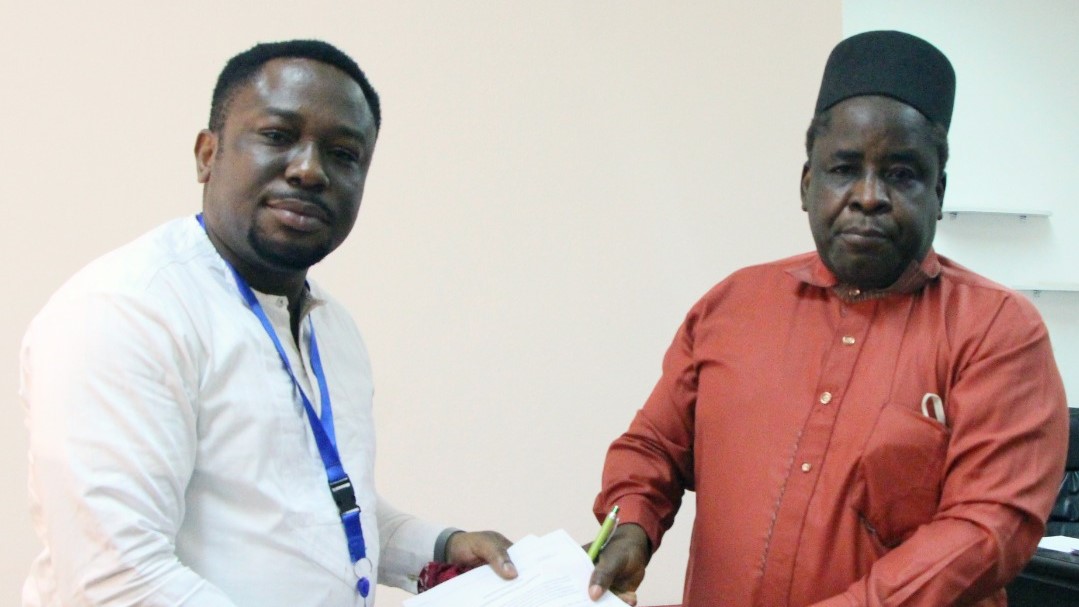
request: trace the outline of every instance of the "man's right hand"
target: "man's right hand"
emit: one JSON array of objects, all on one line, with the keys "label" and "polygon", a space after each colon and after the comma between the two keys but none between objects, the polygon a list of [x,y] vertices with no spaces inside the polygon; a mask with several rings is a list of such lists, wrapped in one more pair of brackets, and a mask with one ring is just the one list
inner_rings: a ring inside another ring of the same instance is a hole
[{"label": "man's right hand", "polygon": [[623,525],[619,525],[600,554],[590,581],[589,596],[594,601],[599,599],[608,589],[629,605],[636,605],[636,590],[643,579],[646,566],[651,555],[650,541],[644,531],[639,525],[628,523]]}]

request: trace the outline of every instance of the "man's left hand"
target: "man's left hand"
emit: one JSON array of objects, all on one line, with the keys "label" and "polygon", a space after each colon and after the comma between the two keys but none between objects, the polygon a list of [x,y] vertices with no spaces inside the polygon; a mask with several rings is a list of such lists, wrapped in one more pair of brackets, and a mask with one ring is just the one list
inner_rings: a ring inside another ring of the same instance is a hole
[{"label": "man's left hand", "polygon": [[446,559],[448,563],[470,568],[485,564],[489,564],[499,576],[505,579],[512,579],[517,577],[517,571],[508,554],[507,549],[512,543],[501,534],[493,531],[469,532],[462,532],[452,534],[447,541],[446,548]]}]

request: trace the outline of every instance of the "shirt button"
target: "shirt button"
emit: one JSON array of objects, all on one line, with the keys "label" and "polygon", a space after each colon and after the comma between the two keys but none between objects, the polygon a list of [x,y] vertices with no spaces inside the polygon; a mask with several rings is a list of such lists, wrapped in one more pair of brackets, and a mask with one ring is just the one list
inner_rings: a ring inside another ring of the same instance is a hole
[{"label": "shirt button", "polygon": [[842,343],[846,345],[852,345],[856,343],[856,339],[852,336],[846,336],[842,337]]},{"label": "shirt button", "polygon": [[801,465],[801,469],[802,471],[807,473],[808,472],[812,469],[812,465],[810,463],[806,462]]},{"label": "shirt button", "polygon": [[821,404],[827,404],[831,401],[832,397],[831,393],[826,391],[821,394],[819,400]]}]

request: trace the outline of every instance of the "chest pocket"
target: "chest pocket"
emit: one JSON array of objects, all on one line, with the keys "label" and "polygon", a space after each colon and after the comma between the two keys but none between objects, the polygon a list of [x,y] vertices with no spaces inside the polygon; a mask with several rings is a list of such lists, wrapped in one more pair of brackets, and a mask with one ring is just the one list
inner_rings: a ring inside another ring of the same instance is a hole
[{"label": "chest pocket", "polygon": [[939,506],[944,470],[944,462],[950,433],[946,426],[914,409],[888,404],[883,407],[861,457],[854,486],[854,505],[868,531],[879,543],[883,550],[893,548],[907,539],[922,525],[931,521]]}]

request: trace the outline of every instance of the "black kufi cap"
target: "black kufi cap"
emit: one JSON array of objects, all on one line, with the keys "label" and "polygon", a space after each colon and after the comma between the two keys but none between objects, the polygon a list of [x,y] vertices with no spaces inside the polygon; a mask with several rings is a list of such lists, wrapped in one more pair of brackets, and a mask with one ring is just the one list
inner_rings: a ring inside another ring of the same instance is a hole
[{"label": "black kufi cap", "polygon": [[865,95],[879,95],[894,98],[916,109],[933,122],[949,128],[954,103],[955,85],[955,73],[948,59],[941,51],[921,38],[898,31],[871,31],[852,36],[839,43],[830,54],[825,69],[815,111],[819,113],[848,98]]}]

